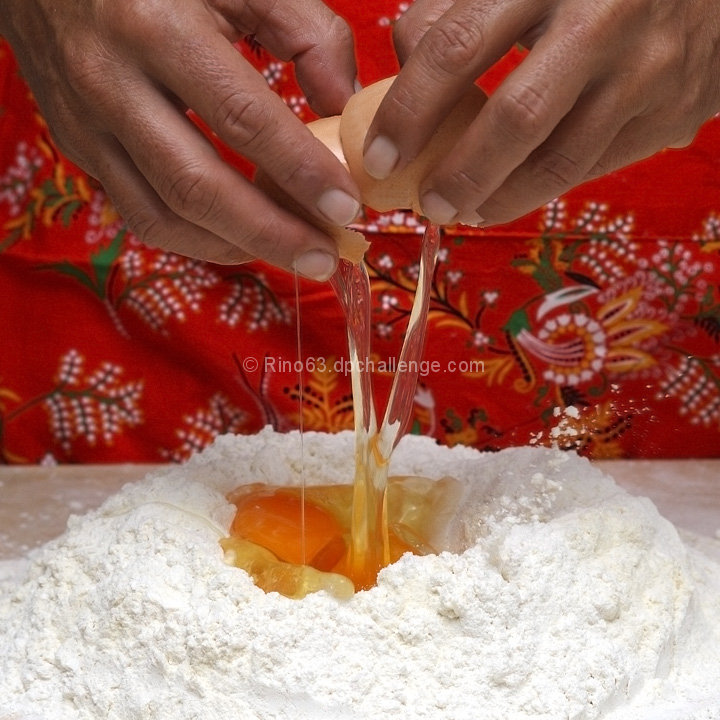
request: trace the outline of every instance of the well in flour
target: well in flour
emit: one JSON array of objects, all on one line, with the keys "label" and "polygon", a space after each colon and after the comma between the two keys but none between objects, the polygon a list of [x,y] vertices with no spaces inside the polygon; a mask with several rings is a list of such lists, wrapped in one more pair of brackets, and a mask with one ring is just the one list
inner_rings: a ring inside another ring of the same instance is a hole
[{"label": "well in flour", "polygon": [[[463,484],[463,498],[442,541],[449,551],[422,557],[407,555],[380,573],[377,586],[341,602],[322,591],[296,601],[258,589],[246,574],[225,564],[217,540],[227,532],[234,513],[224,494],[248,481],[296,484],[300,460],[297,438],[266,431],[251,437],[226,437],[187,464],[127,487],[96,511],[72,519],[64,536],[36,551],[14,574],[0,574],[0,691],[4,713],[67,720],[189,720],[228,715],[257,720],[322,719],[477,720],[479,707],[487,720],[571,718],[578,720],[720,719],[720,565],[710,557],[688,547],[646,499],[631,497],[582,459],[550,450],[521,448],[486,456],[465,448],[446,449],[422,438],[406,437],[396,450],[392,472],[411,476],[430,469],[435,479],[451,473]],[[323,484],[349,483],[354,437],[305,433],[304,468]]]}]

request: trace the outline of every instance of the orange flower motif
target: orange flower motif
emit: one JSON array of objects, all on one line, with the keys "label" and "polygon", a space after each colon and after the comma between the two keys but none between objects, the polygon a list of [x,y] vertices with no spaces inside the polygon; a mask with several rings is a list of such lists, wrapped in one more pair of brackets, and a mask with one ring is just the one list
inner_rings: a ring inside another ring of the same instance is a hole
[{"label": "orange flower motif", "polygon": [[473,446],[478,442],[478,432],[473,426],[467,426],[457,432],[450,433],[446,433],[444,441],[450,448],[458,445]]},{"label": "orange flower motif", "polygon": [[[542,377],[555,384],[574,386],[589,381],[604,370],[611,373],[621,374],[640,370],[655,364],[655,358],[641,347],[644,341],[664,333],[667,329],[666,324],[651,319],[634,317],[642,294],[642,287],[635,287],[602,306],[594,318],[584,312],[565,312],[547,319],[535,335],[524,327],[517,336],[518,343],[535,357],[548,363]],[[554,301],[550,295],[544,302],[538,314],[542,316],[567,300],[567,290],[552,294],[558,296]]]},{"label": "orange flower motif", "polygon": [[602,369],[604,358],[607,354],[607,335],[599,323],[586,315],[565,313],[556,318],[548,319],[535,336],[524,328],[518,336],[518,342],[531,354],[549,364],[543,375],[544,378],[559,385],[575,385],[588,381]]},{"label": "orange flower motif", "polygon": [[564,450],[573,450],[593,459],[606,459],[622,457],[623,452],[619,439],[630,427],[630,416],[619,411],[612,401],[605,401],[593,406],[579,409],[574,407],[568,408],[559,417],[558,423],[547,433],[542,433],[531,440],[531,444],[551,447],[556,446]]},{"label": "orange flower motif", "polygon": [[293,419],[299,423],[301,412],[303,427],[307,430],[315,430],[333,433],[353,428],[353,411],[352,398],[346,386],[341,383],[341,378],[336,368],[336,357],[330,356],[312,370],[301,393],[299,386],[285,390],[291,399],[303,402],[299,412]]}]

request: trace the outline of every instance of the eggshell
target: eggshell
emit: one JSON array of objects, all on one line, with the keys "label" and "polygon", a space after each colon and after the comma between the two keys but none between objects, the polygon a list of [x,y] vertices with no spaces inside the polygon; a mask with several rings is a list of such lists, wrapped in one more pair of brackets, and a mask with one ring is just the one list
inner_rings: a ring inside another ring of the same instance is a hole
[{"label": "eggshell", "polygon": [[340,128],[341,116],[331,116],[315,120],[307,124],[307,128],[334,154],[343,165],[347,168],[347,164],[341,141],[340,132]]},{"label": "eggshell", "polygon": [[[335,240],[338,250],[339,257],[357,263],[361,261],[369,245],[362,233],[348,228],[336,226],[313,215],[300,205],[281,188],[265,173],[259,169],[255,178],[255,185],[262,190],[280,205],[316,227]],[[339,129],[340,123],[340,116],[333,116],[311,122],[307,126],[338,158],[345,167],[347,167],[341,146]]]},{"label": "eggshell", "polygon": [[[389,77],[358,92],[348,102],[341,116],[322,118],[309,123],[307,127],[319,140],[325,144],[348,170],[360,188],[363,204],[379,213],[400,209],[411,209],[418,213],[422,213],[418,192],[420,183],[438,161],[450,152],[482,108],[487,98],[479,88],[473,86],[461,99],[453,110],[438,128],[425,148],[410,164],[383,180],[375,179],[365,172],[363,164],[363,148],[366,135],[376,111],[396,77]],[[263,172],[259,170],[255,179],[256,185],[282,206],[323,231],[336,241],[340,257],[358,263],[370,245],[360,232],[336,226],[318,218],[301,207]]]},{"label": "eggshell", "polygon": [[429,142],[420,154],[404,168],[393,173],[385,180],[378,180],[366,173],[363,164],[363,150],[365,138],[373,118],[382,100],[396,78],[389,77],[358,92],[349,100],[342,114],[340,124],[340,135],[344,157],[351,174],[359,186],[364,204],[377,211],[384,212],[399,209],[411,209],[418,213],[422,213],[418,191],[420,183],[435,165],[450,152],[480,111],[487,98],[479,88],[472,86],[437,129]]}]

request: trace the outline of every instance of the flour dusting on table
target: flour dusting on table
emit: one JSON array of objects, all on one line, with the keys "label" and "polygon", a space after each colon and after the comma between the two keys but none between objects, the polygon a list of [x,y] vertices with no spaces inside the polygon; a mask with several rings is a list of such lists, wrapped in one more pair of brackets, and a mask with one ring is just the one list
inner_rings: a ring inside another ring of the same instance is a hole
[{"label": "flour dusting on table", "polygon": [[[299,601],[259,591],[244,572],[225,564],[218,541],[227,532],[233,513],[224,493],[247,481],[297,484],[301,459],[298,437],[265,431],[253,437],[224,437],[190,462],[126,487],[93,513],[70,519],[67,532],[20,563],[0,565],[0,719],[42,717],[51,720],[203,720],[214,717],[257,719],[520,720],[525,719],[720,720],[720,563],[682,541],[672,525],[660,517],[650,501],[628,495],[602,473],[574,455],[538,448],[520,448],[484,455],[466,448],[447,449],[421,438],[405,437],[394,456],[394,474],[451,475],[467,485],[457,518],[443,540],[448,551],[425,557],[408,556],[381,572],[377,587],[340,602],[321,592]],[[306,433],[302,455],[305,476],[314,484],[352,481],[353,436]]]}]

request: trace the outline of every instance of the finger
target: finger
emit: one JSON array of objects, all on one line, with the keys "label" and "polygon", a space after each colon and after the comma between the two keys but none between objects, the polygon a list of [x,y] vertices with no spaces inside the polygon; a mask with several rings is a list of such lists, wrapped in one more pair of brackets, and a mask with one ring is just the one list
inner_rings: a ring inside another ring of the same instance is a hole
[{"label": "finger", "polygon": [[184,49],[184,60],[182,64],[157,60],[149,61],[150,71],[155,78],[202,117],[224,142],[240,154],[262,167],[270,177],[302,206],[317,217],[337,225],[348,225],[355,219],[360,210],[359,191],[350,176],[330,150],[318,141],[277,95],[270,90],[261,75],[217,32],[198,31],[192,38],[192,47]]},{"label": "finger", "polygon": [[119,214],[139,240],[147,245],[201,260],[222,264],[238,264],[254,259],[248,252],[209,231],[182,218],[168,208],[137,168],[115,138],[104,135],[89,151],[88,164],[93,175],[100,181]]},{"label": "finger", "polygon": [[599,177],[631,164],[645,159],[666,148],[672,149],[685,147],[693,141],[694,135],[684,135],[679,138],[674,129],[667,128],[663,122],[663,118],[659,116],[639,116],[634,118],[624,126],[617,136],[588,171],[585,179],[589,180]]},{"label": "finger", "polygon": [[352,32],[347,22],[319,0],[308,0],[281,3],[264,0],[249,0],[245,2],[234,0],[215,0],[214,5],[244,35],[251,34],[278,59],[295,62],[297,78],[307,97],[309,104],[321,115],[340,114],[350,96],[354,93],[354,83],[357,75]]},{"label": "finger", "polygon": [[478,224],[486,220],[475,211],[505,182],[506,178],[540,146],[575,105],[596,70],[596,57],[592,49],[572,54],[561,33],[544,34],[520,66],[510,74],[488,101],[481,112],[456,145],[453,151],[421,185],[420,193],[423,210],[431,220],[443,224],[458,222]]},{"label": "finger", "polygon": [[514,170],[492,195],[473,212],[488,225],[509,222],[537,208],[588,179],[590,172],[621,132],[629,117],[634,116],[635,108],[630,106],[615,83],[609,83],[604,87],[593,88],[585,93],[572,110],[559,124],[546,141],[534,151]]},{"label": "finger", "polygon": [[400,64],[404,65],[424,35],[442,16],[453,4],[453,0],[416,0],[396,22],[393,28],[393,40],[396,53]]},{"label": "finger", "polygon": [[354,92],[357,73],[352,32],[348,23],[319,0],[285,3],[268,3],[264,0],[252,0],[241,5],[241,15],[236,20],[248,32],[252,33],[275,57],[295,63],[296,77],[307,98],[309,105],[321,116],[341,113],[346,103]]},{"label": "finger", "polygon": [[273,265],[289,270],[296,268],[301,274],[312,275],[317,279],[327,279],[337,264],[337,250],[331,238],[275,204],[218,157],[208,140],[169,102],[145,85],[135,90],[136,101],[143,111],[140,115],[131,114],[119,121],[116,135],[140,173],[144,176],[165,205],[179,217],[212,233],[236,246],[249,255],[263,259]]},{"label": "finger", "polygon": [[380,106],[367,134],[365,145],[365,169],[373,177],[383,179],[415,158],[440,124],[474,80],[496,61],[535,20],[543,3],[535,3],[538,9],[519,12],[530,0],[514,0],[510,3],[492,2],[485,0],[460,0],[452,5],[422,36]]}]

